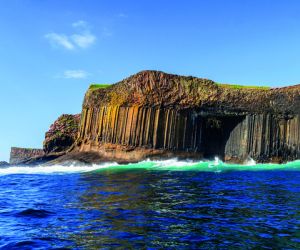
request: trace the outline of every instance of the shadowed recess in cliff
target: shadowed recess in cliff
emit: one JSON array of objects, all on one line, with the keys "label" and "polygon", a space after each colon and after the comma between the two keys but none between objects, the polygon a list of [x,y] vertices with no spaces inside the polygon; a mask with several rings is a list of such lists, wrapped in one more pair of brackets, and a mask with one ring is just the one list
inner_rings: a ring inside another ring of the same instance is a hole
[{"label": "shadowed recess in cliff", "polygon": [[300,159],[300,147],[299,143],[300,139],[300,131],[299,114],[292,118],[279,118],[271,114],[258,114],[256,115],[247,115],[243,121],[236,126],[230,135],[225,150],[226,160],[244,159],[248,156],[262,162],[271,159],[274,161],[279,162],[283,159],[288,160]]}]

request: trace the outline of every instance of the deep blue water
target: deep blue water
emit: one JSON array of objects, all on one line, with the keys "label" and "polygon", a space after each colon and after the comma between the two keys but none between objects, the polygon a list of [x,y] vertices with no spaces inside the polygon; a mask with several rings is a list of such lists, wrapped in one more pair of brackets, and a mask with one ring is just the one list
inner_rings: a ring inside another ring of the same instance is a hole
[{"label": "deep blue water", "polygon": [[300,170],[223,171],[219,172],[161,170],[126,167],[113,169],[107,168],[96,171],[72,173],[73,172],[40,174],[34,172],[28,173],[7,173],[0,175],[0,249],[254,249],[300,249]]}]

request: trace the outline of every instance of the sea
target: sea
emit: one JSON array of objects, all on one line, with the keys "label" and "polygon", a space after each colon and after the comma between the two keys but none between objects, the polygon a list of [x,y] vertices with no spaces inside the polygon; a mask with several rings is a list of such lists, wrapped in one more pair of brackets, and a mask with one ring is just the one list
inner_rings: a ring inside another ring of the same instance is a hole
[{"label": "sea", "polygon": [[300,160],[281,165],[271,164],[257,164],[252,160],[242,165],[225,164],[217,158],[211,161],[184,161],[176,159],[157,161],[146,160],[138,163],[123,165],[115,163],[105,163],[97,165],[85,165],[73,162],[54,166],[19,167],[0,168],[0,249],[300,249]]}]

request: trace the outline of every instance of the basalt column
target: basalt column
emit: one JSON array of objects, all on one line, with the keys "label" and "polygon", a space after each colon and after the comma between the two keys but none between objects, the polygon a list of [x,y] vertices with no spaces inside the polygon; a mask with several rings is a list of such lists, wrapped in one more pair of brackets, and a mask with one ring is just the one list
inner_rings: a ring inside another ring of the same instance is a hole
[{"label": "basalt column", "polygon": [[130,107],[108,106],[89,109],[84,109],[82,113],[81,125],[79,135],[80,140],[84,142],[91,141],[98,144],[110,143],[138,147],[144,147],[148,148],[193,151],[199,151],[201,144],[201,138],[202,118],[195,113],[186,110],[166,109],[158,107],[142,107],[136,106]]},{"label": "basalt column", "polygon": [[76,151],[96,151],[100,157],[111,159],[142,160],[150,156],[165,157],[198,157],[211,158],[218,156],[222,159],[240,162],[250,157],[260,162],[281,161],[289,161],[300,157],[299,115],[300,111],[300,85],[278,88],[244,86],[217,83],[207,79],[169,74],[158,71],[143,71],[108,86],[92,84],[85,95],[78,137],[72,150]]},{"label": "basalt column", "polygon": [[299,115],[292,118],[280,118],[270,114],[260,114],[256,115],[247,115],[243,121],[236,126],[230,134],[230,136],[226,144],[225,151],[225,155],[227,160],[245,159],[249,157],[259,161],[270,161],[268,160],[281,161],[282,159],[289,160],[293,160],[300,157],[300,149],[299,145],[300,135],[300,130]]}]

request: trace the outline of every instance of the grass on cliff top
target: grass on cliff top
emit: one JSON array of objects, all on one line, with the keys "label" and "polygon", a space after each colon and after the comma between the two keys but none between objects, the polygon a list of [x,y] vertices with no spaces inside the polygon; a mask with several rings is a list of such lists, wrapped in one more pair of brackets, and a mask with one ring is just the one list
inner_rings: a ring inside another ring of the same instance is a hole
[{"label": "grass on cliff top", "polygon": [[219,86],[227,88],[238,89],[251,89],[264,90],[268,90],[272,88],[268,86],[255,86],[241,85],[233,84],[229,84],[215,83]]},{"label": "grass on cliff top", "polygon": [[[216,82],[217,85],[221,87],[227,88],[238,89],[251,89],[264,90],[268,90],[272,88],[268,86],[252,86],[246,85],[228,84],[218,83]],[[111,84],[98,84],[92,83],[89,88],[89,90],[103,89],[107,88],[111,86]]]},{"label": "grass on cliff top", "polygon": [[94,83],[90,85],[89,90],[93,90],[106,88],[112,85],[108,84],[94,84]]}]

